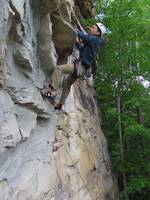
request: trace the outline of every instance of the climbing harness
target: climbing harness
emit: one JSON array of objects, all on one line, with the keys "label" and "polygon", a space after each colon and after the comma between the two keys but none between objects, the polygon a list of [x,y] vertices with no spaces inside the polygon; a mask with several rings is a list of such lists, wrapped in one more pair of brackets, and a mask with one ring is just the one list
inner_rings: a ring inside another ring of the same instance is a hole
[{"label": "climbing harness", "polygon": [[84,67],[81,62],[80,59],[76,59],[73,64],[74,64],[74,69],[75,67],[73,74],[72,73],[73,77],[78,78],[82,78],[84,75],[84,71],[85,73]]}]

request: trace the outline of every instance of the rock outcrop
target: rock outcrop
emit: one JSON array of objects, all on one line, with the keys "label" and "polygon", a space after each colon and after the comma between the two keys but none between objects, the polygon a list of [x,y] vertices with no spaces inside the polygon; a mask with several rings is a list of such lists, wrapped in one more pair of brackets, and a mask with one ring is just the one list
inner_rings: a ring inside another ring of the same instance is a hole
[{"label": "rock outcrop", "polygon": [[1,0],[0,3],[0,199],[3,200],[105,200],[116,200],[117,186],[115,179],[112,173],[107,146],[107,141],[101,129],[99,115],[93,89],[87,87],[86,82],[80,80],[75,83],[65,105],[65,109],[67,113],[55,112],[53,107],[47,99],[43,99],[39,90],[49,83],[52,72],[57,63],[65,63],[72,52],[75,39],[75,35],[73,29],[75,22],[75,10],[80,11],[79,15],[86,17],[92,16],[91,1],[55,0]]}]

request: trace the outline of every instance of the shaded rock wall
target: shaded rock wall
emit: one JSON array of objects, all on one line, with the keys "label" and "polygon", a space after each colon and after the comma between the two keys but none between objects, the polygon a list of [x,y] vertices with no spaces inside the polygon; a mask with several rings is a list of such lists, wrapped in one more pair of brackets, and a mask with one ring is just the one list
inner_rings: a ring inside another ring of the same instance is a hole
[{"label": "shaded rock wall", "polygon": [[[39,90],[49,83],[52,72],[57,63],[63,63],[67,61],[68,57],[72,52],[75,37],[72,26],[74,25],[74,10],[75,6],[73,0],[1,0],[0,3],[0,200],[67,200],[115,200],[117,188],[115,180],[112,174],[106,140],[101,130],[99,117],[93,89],[88,88],[85,81],[79,81],[72,87],[70,95],[65,105],[65,109],[68,114],[55,112],[52,106],[47,99],[43,99]],[[80,9],[82,14],[84,9]],[[90,12],[88,7],[88,13]]]}]

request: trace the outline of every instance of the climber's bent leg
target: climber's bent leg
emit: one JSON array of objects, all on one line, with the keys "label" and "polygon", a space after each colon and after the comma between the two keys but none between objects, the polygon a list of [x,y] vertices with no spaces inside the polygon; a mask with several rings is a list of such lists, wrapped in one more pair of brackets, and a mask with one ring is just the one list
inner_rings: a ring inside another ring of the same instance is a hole
[{"label": "climber's bent leg", "polygon": [[60,110],[61,110],[62,105],[64,105],[70,91],[71,85],[78,79],[76,78],[71,75],[68,75],[64,77],[62,85],[62,93],[59,104],[54,108]]},{"label": "climber's bent leg", "polygon": [[66,64],[64,65],[57,65],[54,70],[52,75],[51,82],[49,86],[49,89],[43,89],[41,92],[42,95],[48,97],[49,97],[50,101],[52,99],[54,103],[54,101],[57,95],[57,89],[60,83],[62,77],[62,73],[67,74],[72,74],[74,70],[74,65],[72,64]]},{"label": "climber's bent leg", "polygon": [[63,65],[58,65],[56,66],[52,75],[51,81],[51,85],[56,91],[60,83],[62,77],[62,73],[67,74],[72,74],[74,70],[74,65],[72,64],[67,64]]}]

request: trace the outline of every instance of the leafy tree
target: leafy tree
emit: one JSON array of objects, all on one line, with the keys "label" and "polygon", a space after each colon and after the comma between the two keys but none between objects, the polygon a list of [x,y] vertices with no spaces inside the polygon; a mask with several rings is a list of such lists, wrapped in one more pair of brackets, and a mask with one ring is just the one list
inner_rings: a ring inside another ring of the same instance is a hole
[{"label": "leafy tree", "polygon": [[118,174],[118,179],[120,190],[120,199],[139,200],[148,200],[149,198],[150,179],[148,175],[150,172],[150,164],[149,160],[150,150],[149,148],[150,144],[150,93],[149,88],[144,86],[142,80],[150,81],[150,31],[150,4],[149,0],[99,0],[95,1],[94,0],[97,13],[102,19],[104,23],[109,29],[109,33],[105,39],[106,41],[105,49],[100,56],[100,62],[95,76],[97,95],[102,112],[103,126],[108,137],[110,152],[111,152],[114,169]]}]

